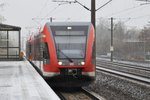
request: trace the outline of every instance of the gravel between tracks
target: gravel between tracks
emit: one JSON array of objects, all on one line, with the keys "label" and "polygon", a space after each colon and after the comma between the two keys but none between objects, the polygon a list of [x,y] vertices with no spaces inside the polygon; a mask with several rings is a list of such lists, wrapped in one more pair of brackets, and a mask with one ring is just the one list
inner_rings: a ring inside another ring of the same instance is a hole
[{"label": "gravel between tracks", "polygon": [[94,83],[87,87],[86,88],[97,93],[98,94],[103,97],[107,99],[105,100],[150,100],[150,86],[145,85],[143,84],[139,84],[135,82],[129,80],[114,76],[113,74],[113,76],[110,74],[102,72],[97,72],[97,74],[96,81]]}]

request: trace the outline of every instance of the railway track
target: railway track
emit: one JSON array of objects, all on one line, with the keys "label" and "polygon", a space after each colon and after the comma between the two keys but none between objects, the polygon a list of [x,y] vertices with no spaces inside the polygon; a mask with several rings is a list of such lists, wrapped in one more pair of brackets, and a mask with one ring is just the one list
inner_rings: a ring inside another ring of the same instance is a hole
[{"label": "railway track", "polygon": [[103,99],[97,95],[88,91],[87,90],[82,88],[77,88],[79,89],[54,89],[54,90],[59,97],[62,99],[60,100],[105,100]]},{"label": "railway track", "polygon": [[114,74],[116,74],[120,76],[126,77],[132,79],[142,82],[146,83],[150,83],[150,67],[148,67],[137,65],[123,63],[113,62],[108,61],[104,60],[97,60],[97,65],[96,63],[97,67],[96,66],[97,70],[99,70],[107,72]]},{"label": "railway track", "polygon": [[147,66],[138,65],[134,64],[130,64],[121,62],[112,62],[105,60],[95,59],[99,62],[108,63],[110,64],[119,65],[123,66],[122,65],[126,67],[135,68],[142,70],[146,70],[150,71],[150,65],[149,67]]}]

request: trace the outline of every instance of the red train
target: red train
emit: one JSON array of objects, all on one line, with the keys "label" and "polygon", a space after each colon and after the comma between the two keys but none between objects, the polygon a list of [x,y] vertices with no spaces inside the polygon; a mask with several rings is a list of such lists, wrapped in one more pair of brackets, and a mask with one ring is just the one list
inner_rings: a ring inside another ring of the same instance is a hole
[{"label": "red train", "polygon": [[33,35],[30,38],[27,42],[27,46],[26,53],[28,59],[39,69],[43,76],[43,77],[49,81],[51,85],[67,87],[74,86],[78,87],[87,85],[94,81],[95,79],[95,50],[94,48],[95,34],[93,25],[91,23],[83,22],[78,23],[76,22],[55,22],[53,23],[48,23],[44,26],[43,31]]}]

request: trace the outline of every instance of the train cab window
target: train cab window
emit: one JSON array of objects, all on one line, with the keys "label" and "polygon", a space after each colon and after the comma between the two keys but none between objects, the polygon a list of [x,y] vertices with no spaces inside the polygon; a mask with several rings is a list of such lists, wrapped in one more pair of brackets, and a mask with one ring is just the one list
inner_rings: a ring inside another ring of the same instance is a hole
[{"label": "train cab window", "polygon": [[60,59],[70,58],[77,59],[84,59],[85,57],[86,47],[86,43],[88,32],[88,26],[69,26],[71,27],[65,26],[52,26],[51,29],[55,40],[57,53],[57,57]]},{"label": "train cab window", "polygon": [[50,59],[48,50],[48,46],[47,43],[44,43],[43,46],[43,58],[46,59]]}]

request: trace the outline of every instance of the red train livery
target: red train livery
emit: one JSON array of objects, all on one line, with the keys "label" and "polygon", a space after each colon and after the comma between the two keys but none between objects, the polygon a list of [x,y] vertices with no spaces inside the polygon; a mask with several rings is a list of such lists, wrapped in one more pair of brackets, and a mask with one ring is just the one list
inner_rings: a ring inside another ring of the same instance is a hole
[{"label": "red train livery", "polygon": [[43,29],[43,31],[33,35],[30,38],[27,42],[27,46],[26,53],[27,57],[40,71],[43,77],[48,80],[51,85],[57,86],[61,86],[65,87],[74,86],[78,87],[87,85],[94,81],[95,79],[95,59],[94,52],[95,54],[94,48],[95,34],[94,29],[92,24],[87,22],[78,22],[80,23],[74,22],[55,22],[53,23],[46,23]]}]

